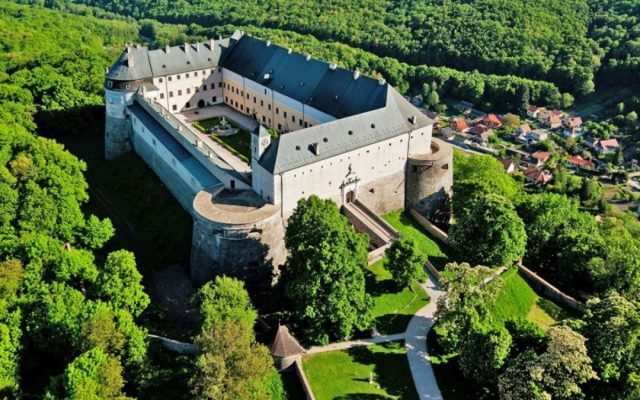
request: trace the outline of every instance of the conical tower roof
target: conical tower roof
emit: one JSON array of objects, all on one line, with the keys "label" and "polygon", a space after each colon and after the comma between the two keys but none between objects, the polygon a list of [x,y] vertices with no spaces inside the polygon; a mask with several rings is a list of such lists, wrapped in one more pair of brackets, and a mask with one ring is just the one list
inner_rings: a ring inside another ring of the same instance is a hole
[{"label": "conical tower roof", "polygon": [[280,357],[287,357],[299,354],[305,352],[305,350],[293,336],[286,325],[279,325],[274,341],[270,348],[270,351],[273,356]]}]

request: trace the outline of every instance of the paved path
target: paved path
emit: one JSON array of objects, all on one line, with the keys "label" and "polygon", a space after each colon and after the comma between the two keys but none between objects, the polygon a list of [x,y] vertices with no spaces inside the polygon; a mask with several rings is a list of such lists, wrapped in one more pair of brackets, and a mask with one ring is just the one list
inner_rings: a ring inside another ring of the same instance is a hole
[{"label": "paved path", "polygon": [[394,341],[404,340],[410,369],[419,399],[424,400],[443,400],[430,361],[427,346],[427,336],[434,323],[434,317],[439,297],[444,293],[438,286],[432,276],[428,274],[428,281],[420,285],[430,297],[429,304],[418,311],[411,319],[406,332],[392,335],[381,335],[366,339],[335,343],[324,346],[313,347],[307,350],[305,354],[312,354],[346,349]]},{"label": "paved path", "polygon": [[428,293],[430,300],[428,304],[417,312],[411,320],[405,333],[405,344],[410,368],[419,399],[438,400],[443,399],[434,374],[429,358],[426,339],[428,334],[434,323],[434,315],[436,311],[438,298],[444,293],[435,282],[435,280],[428,274],[429,280],[420,286]]},{"label": "paved path", "polygon": [[405,339],[405,333],[398,333],[400,334],[386,335],[381,335],[366,339],[349,341],[334,343],[324,346],[316,346],[312,347],[306,351],[306,354],[312,354],[326,352],[349,349],[352,348],[366,346],[373,344],[377,344],[403,340]]}]

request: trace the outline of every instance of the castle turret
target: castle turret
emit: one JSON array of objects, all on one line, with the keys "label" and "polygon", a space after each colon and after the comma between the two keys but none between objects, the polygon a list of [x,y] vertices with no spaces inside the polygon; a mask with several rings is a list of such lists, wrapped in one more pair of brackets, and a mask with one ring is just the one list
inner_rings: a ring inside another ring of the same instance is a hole
[{"label": "castle turret", "polygon": [[105,159],[113,159],[131,150],[131,140],[132,130],[131,121],[128,114],[127,107],[132,104],[134,95],[142,83],[152,78],[152,74],[148,60],[148,48],[138,46],[127,46],[125,50],[114,64],[107,72],[105,80],[105,101],[106,105],[105,126]]},{"label": "castle turret", "polygon": [[431,152],[429,153],[411,155],[408,160],[406,178],[405,207],[414,209],[427,218],[435,222],[448,222],[450,216],[449,203],[453,182],[453,153],[450,145],[440,140],[431,138]]}]

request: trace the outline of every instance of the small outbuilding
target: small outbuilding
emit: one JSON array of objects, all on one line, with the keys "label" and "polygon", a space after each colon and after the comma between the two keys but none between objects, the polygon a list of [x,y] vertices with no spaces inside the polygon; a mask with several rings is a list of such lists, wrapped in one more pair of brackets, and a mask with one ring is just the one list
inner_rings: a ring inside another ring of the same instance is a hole
[{"label": "small outbuilding", "polygon": [[282,370],[287,368],[293,364],[306,350],[304,349],[290,332],[286,325],[279,325],[276,335],[270,349],[270,353],[274,359],[278,370]]}]

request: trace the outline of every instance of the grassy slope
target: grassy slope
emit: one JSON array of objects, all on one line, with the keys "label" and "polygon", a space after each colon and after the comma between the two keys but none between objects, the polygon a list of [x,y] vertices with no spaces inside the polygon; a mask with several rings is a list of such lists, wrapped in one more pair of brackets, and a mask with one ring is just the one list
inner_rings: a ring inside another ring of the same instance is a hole
[{"label": "grassy slope", "polygon": [[571,317],[570,313],[551,301],[540,297],[536,293],[518,273],[514,268],[502,275],[505,285],[498,297],[495,304],[491,308],[491,314],[494,318],[496,324],[502,324],[510,319],[526,319],[537,324],[544,329],[546,329],[558,321],[564,319]]},{"label": "grassy slope", "polygon": [[[344,399],[417,399],[417,397],[405,353],[404,342],[393,342],[382,345],[374,345],[352,349],[345,351],[338,351],[316,354],[304,358],[304,369],[317,400]],[[368,384],[369,376],[373,373],[374,384]]]},{"label": "grassy slope", "polygon": [[397,211],[383,216],[383,218],[404,236],[413,239],[421,252],[426,255],[431,263],[439,269],[443,269],[450,258],[450,252],[446,245],[441,244],[420,226],[411,215],[403,211]]},{"label": "grassy slope", "polygon": [[429,299],[418,283],[412,284],[411,288],[406,288],[399,290],[395,285],[389,272],[385,270],[383,265],[384,259],[368,267],[366,272],[367,286],[368,293],[372,295],[374,300],[374,306],[372,312],[373,316],[376,321],[375,325],[380,333],[385,334],[390,334],[399,333],[405,331],[408,323],[415,312],[427,304]]}]

